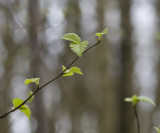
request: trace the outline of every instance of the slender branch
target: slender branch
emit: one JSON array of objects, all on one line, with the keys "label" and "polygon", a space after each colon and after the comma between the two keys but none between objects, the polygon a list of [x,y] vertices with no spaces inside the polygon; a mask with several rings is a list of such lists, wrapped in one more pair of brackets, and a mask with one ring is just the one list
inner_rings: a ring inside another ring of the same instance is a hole
[{"label": "slender branch", "polygon": [[134,114],[136,119],[137,125],[137,132],[140,133],[140,124],[138,115],[136,106],[137,105],[133,106]]},{"label": "slender branch", "polygon": [[[57,79],[63,75],[65,71],[73,65],[79,58],[79,56],[77,56],[66,68],[66,69],[62,71],[59,75],[56,76],[52,79],[40,87],[38,86],[36,90],[34,91],[32,95],[31,95],[22,102],[24,103],[21,103],[18,107],[14,108],[7,112],[1,115],[0,114],[0,119],[1,119],[7,116],[11,113],[15,111],[20,108],[20,107],[26,103],[27,103],[27,102],[31,97],[35,95],[43,88],[49,84]],[[94,47],[100,43],[101,42],[99,39],[99,41],[84,51],[83,54],[87,52]]]}]

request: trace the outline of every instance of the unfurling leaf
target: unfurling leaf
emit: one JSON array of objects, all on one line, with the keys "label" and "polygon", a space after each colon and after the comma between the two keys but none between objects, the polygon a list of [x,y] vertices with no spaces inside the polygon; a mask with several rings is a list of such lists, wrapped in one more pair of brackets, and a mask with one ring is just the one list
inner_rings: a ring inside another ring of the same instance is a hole
[{"label": "unfurling leaf", "polygon": [[81,41],[80,37],[78,35],[74,33],[69,33],[65,34],[65,35],[61,37],[61,39],[68,40],[77,44],[79,44]]},{"label": "unfurling leaf", "polygon": [[102,34],[107,34],[108,32],[108,28],[105,28],[102,32]]},{"label": "unfurling leaf", "polygon": [[96,34],[94,35],[99,37],[99,41],[100,40],[102,39],[102,35],[109,33],[108,32],[108,28],[105,28],[102,32],[94,33]]},{"label": "unfurling leaf", "polygon": [[139,103],[138,96],[136,95],[134,95],[130,98],[125,98],[125,102],[131,102],[133,106],[137,105],[138,101]]},{"label": "unfurling leaf", "polygon": [[97,36],[102,36],[104,34],[97,32],[99,33],[94,34]]},{"label": "unfurling leaf", "polygon": [[[64,71],[64,74],[62,76],[71,76],[75,74],[73,72],[70,72],[70,70],[66,69],[66,67],[65,66],[62,66],[62,69]],[[66,69],[66,70],[65,69]],[[65,70],[65,71],[64,71]]]},{"label": "unfurling leaf", "polygon": [[80,69],[81,68],[76,67],[72,67],[71,69],[70,67],[70,71],[74,73],[81,74],[83,74]]},{"label": "unfurling leaf", "polygon": [[[34,96],[32,96],[28,101],[28,102],[32,102],[32,101],[34,98]],[[34,92],[30,91],[28,97],[30,97],[33,93]]]},{"label": "unfurling leaf", "polygon": [[32,79],[26,79],[25,81],[25,85],[29,84],[33,82],[34,82],[34,78],[30,78]]},{"label": "unfurling leaf", "polygon": [[144,96],[140,96],[137,98],[141,101],[151,103],[154,107],[155,105],[156,104],[152,101],[154,100],[152,100],[148,97]]},{"label": "unfurling leaf", "polygon": [[125,98],[125,102],[132,102],[132,99],[130,98]]},{"label": "unfurling leaf", "polygon": [[39,86],[39,82],[40,78],[35,78],[35,83],[38,87]]},{"label": "unfurling leaf", "polygon": [[[84,74],[81,72],[80,68],[77,67],[71,67],[70,69],[65,70],[66,68],[65,66],[62,66],[62,69],[64,71],[64,74],[62,76],[73,76],[74,75],[74,73],[77,73],[77,74]],[[64,70],[65,70],[65,71]]]},{"label": "unfurling leaf", "polygon": [[134,107],[135,105],[136,107],[137,103],[142,102],[140,101],[151,103],[154,107],[155,105],[155,103],[153,102],[154,101],[149,98],[145,96],[140,96],[134,95],[130,98],[125,98],[125,102],[131,102]]},{"label": "unfurling leaf", "polygon": [[39,86],[39,82],[40,78],[33,78],[29,79],[26,79],[25,81],[25,85],[32,83],[34,83],[38,86]]},{"label": "unfurling leaf", "polygon": [[[23,105],[19,108],[18,109],[22,111],[20,112],[23,112],[28,118],[30,121],[31,113],[31,112],[28,106],[24,104],[25,105]],[[13,99],[13,102],[12,100],[14,107],[15,108],[22,104],[23,102],[24,101],[19,98],[15,98],[17,99]]]}]

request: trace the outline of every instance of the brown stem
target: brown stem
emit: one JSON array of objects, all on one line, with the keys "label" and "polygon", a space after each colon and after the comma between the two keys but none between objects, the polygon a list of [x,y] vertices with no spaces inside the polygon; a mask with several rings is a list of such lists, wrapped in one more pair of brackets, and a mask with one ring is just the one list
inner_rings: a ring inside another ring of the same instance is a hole
[{"label": "brown stem", "polygon": [[[22,102],[24,103],[22,103],[17,107],[13,109],[12,109],[9,111],[1,115],[0,114],[0,119],[1,119],[7,116],[11,113],[15,111],[20,108],[20,107],[26,103],[27,103],[28,100],[43,88],[49,84],[57,79],[63,75],[65,71],[73,65],[79,58],[79,56],[77,56],[66,68],[65,70],[64,70],[58,75],[46,83],[40,87],[36,87],[38,88],[32,93],[34,94],[31,95]],[[83,54],[87,52],[94,47],[100,43],[101,42],[99,39],[99,41],[84,51]]]},{"label": "brown stem", "polygon": [[134,114],[136,119],[137,125],[137,132],[140,133],[140,124],[138,115],[136,106],[137,105],[133,106]]}]

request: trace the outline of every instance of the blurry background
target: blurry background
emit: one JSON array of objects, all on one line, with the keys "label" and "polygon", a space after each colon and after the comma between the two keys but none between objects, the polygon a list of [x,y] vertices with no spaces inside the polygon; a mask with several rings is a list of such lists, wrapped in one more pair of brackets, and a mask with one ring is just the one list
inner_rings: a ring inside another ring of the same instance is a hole
[{"label": "blurry background", "polygon": [[4,113],[12,107],[12,99],[19,97],[23,99],[27,97],[30,87],[24,85],[24,79],[34,77],[40,77],[40,84],[42,85],[61,72],[61,65],[67,66],[75,57],[68,47],[68,42],[58,39],[67,32],[72,32],[76,33],[84,40],[89,40],[89,47],[96,42],[97,38],[94,33],[101,31],[108,26],[109,32],[103,39],[100,45],[99,45],[86,54],[73,65],[80,67],[84,75],[82,76],[76,75],[72,77],[62,77],[41,90],[35,97],[34,103],[29,104],[32,111],[32,117],[30,121],[19,111],[14,112],[6,118],[0,120],[0,133],[136,133],[136,125],[131,104],[123,102],[125,97],[129,97],[135,94],[148,96],[156,102],[157,105],[154,109],[150,104],[144,103],[139,105],[138,110],[140,115],[141,129],[142,133],[155,133],[153,127],[160,125],[160,31],[160,0],[27,0],[0,0],[0,114]]}]

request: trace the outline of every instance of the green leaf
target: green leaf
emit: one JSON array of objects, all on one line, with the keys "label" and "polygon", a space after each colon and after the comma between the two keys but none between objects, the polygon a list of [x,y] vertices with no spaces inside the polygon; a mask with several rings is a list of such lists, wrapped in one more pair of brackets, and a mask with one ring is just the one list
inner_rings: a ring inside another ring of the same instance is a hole
[{"label": "green leaf", "polygon": [[25,108],[20,108],[21,112],[22,112],[28,117],[29,121],[31,116],[31,111],[29,107],[26,105],[25,104]]},{"label": "green leaf", "polygon": [[138,98],[140,101],[147,102],[153,105],[154,107],[155,105],[155,103],[153,102],[154,101],[149,98],[150,97],[143,96],[139,96]]},{"label": "green leaf", "polygon": [[65,66],[62,66],[62,67],[63,72],[66,68]]},{"label": "green leaf", "polygon": [[[75,74],[73,72],[70,72],[70,70],[66,69],[66,67],[65,66],[62,66],[62,69],[64,71],[64,74],[62,76],[71,76]],[[66,69],[66,70],[65,69]],[[64,71],[65,70],[65,71]]]},{"label": "green leaf", "polygon": [[25,81],[25,85],[32,83],[34,83],[38,86],[39,86],[39,82],[40,78],[33,78],[29,79],[26,79]]},{"label": "green leaf", "polygon": [[156,127],[153,128],[155,129],[157,133],[160,133],[160,128]]},{"label": "green leaf", "polygon": [[[31,112],[28,106],[24,104],[25,105],[23,105],[18,109],[22,111],[20,112],[23,112],[28,118],[30,121]],[[12,100],[14,107],[15,108],[22,104],[23,102],[24,101],[19,98],[15,98],[17,99],[13,99],[13,102]]]},{"label": "green leaf", "polygon": [[130,98],[125,98],[125,102],[132,102],[132,99]]},{"label": "green leaf", "polygon": [[[77,73],[77,74],[84,74],[81,72],[80,68],[77,67],[72,67],[69,70],[68,69],[67,70],[65,70],[66,68],[65,66],[62,66],[62,69],[64,71],[64,74],[62,76],[73,76],[74,75],[74,73]],[[64,70],[65,70],[65,71]]]},{"label": "green leaf", "polygon": [[125,98],[125,102],[131,102],[133,106],[138,105],[136,104],[140,101],[139,100],[137,95],[134,95],[130,98]]},{"label": "green leaf", "polygon": [[88,41],[82,41],[80,44],[72,43],[70,45],[72,51],[76,53],[80,58],[82,54],[85,50],[87,46],[88,42]]},{"label": "green leaf", "polygon": [[38,87],[39,86],[39,82],[40,78],[35,78],[35,83]]},{"label": "green leaf", "polygon": [[68,33],[61,37],[61,39],[63,39],[68,40],[77,44],[80,44],[81,40],[80,38],[77,34],[73,33]]},{"label": "green leaf", "polygon": [[75,74],[72,72],[67,73],[63,74],[63,76],[73,76]]},{"label": "green leaf", "polygon": [[107,34],[108,32],[108,28],[105,28],[102,32],[102,34]]},{"label": "green leaf", "polygon": [[77,34],[73,33],[68,33],[66,34],[60,38],[63,39],[71,41],[70,45],[69,45],[72,51],[78,55],[80,58],[82,54],[85,50],[87,46],[88,42],[89,41],[82,41],[81,43],[81,39]]},{"label": "green leaf", "polygon": [[136,104],[142,101],[150,103],[155,106],[155,103],[149,98],[144,96],[140,96],[134,95],[130,98],[125,98],[125,102],[131,102],[133,106],[134,106],[138,105]]},{"label": "green leaf", "polygon": [[[28,101],[28,102],[32,102],[32,101],[34,98],[34,96],[32,96]],[[30,97],[33,93],[34,92],[30,91],[28,97]]]},{"label": "green leaf", "polygon": [[101,36],[104,34],[98,32],[98,33],[95,34],[95,35],[100,37]]},{"label": "green leaf", "polygon": [[94,35],[99,37],[99,41],[100,40],[102,39],[102,35],[109,33],[108,32],[108,28],[105,28],[102,32],[94,33],[96,34]]},{"label": "green leaf", "polygon": [[81,68],[76,67],[72,67],[71,69],[70,67],[70,71],[74,73],[81,74],[83,74],[80,69]]},{"label": "green leaf", "polygon": [[34,82],[34,78],[30,78],[32,79],[26,79],[25,81],[25,85],[29,84],[33,82]]},{"label": "green leaf", "polygon": [[[13,101],[12,101],[15,108],[19,106],[19,105],[23,103],[23,102],[24,101],[19,98],[15,98],[17,99],[13,99]],[[24,106],[23,104],[21,107]]]}]

